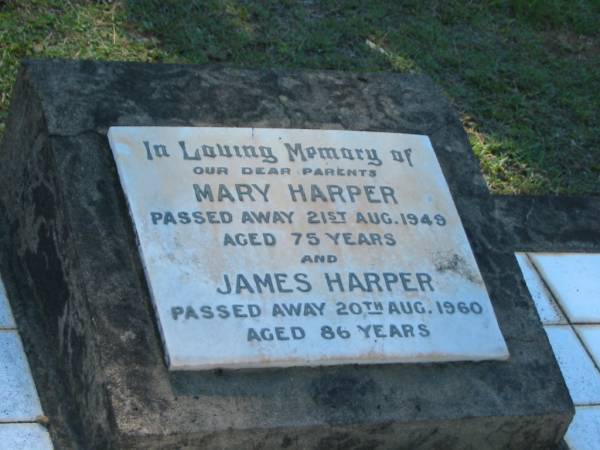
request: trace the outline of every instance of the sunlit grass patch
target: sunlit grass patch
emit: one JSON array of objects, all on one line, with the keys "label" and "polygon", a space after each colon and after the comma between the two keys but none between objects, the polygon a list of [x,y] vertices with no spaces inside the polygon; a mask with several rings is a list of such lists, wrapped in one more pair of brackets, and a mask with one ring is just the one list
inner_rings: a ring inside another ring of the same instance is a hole
[{"label": "sunlit grass patch", "polygon": [[596,0],[488,0],[477,2],[461,0],[408,1],[376,0],[313,0],[115,0],[112,4],[89,0],[32,0],[27,2],[12,0],[0,8],[0,125],[5,122],[10,93],[21,59],[29,57],[53,57],[189,63],[221,63],[238,67],[279,67],[428,74],[443,89],[461,115],[476,156],[480,159],[488,185],[496,193],[600,193],[600,34],[600,2]]}]

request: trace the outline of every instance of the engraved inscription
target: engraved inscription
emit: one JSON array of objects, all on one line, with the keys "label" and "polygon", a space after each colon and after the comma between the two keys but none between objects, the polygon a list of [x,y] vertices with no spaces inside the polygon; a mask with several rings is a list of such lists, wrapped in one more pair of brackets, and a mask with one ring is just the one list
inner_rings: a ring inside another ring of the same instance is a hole
[{"label": "engraved inscription", "polygon": [[242,368],[503,359],[509,356],[489,298],[446,183],[427,136],[388,133],[347,131],[237,128],[113,127],[109,131],[109,139],[139,242],[141,257],[163,340],[170,370],[202,370],[216,368]]}]

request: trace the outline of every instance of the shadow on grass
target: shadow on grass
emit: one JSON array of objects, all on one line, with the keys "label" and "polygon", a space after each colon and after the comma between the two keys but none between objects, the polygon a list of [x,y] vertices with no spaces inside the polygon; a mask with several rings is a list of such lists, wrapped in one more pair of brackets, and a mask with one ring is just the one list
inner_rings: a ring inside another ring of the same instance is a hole
[{"label": "shadow on grass", "polygon": [[23,16],[32,22],[20,33],[16,14],[14,30],[5,27],[7,38],[15,39],[24,58],[33,35],[33,46],[41,49],[38,56],[157,61],[204,64],[221,63],[239,67],[277,67],[371,71],[422,72],[433,78],[446,92],[458,110],[491,188],[498,193],[600,193],[600,128],[597,113],[600,109],[600,36],[596,26],[600,21],[600,4],[597,0],[499,1],[470,2],[455,0],[440,1],[344,0],[190,0],[123,0],[107,6],[85,0],[69,2],[66,7],[54,0],[38,0],[20,8]]}]

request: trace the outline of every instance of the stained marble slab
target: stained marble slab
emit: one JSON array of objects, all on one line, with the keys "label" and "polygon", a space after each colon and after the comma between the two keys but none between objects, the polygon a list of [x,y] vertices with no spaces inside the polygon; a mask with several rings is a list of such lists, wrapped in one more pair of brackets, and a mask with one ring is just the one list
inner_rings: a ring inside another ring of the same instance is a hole
[{"label": "stained marble slab", "polygon": [[171,369],[239,368],[504,359],[509,356],[486,289],[431,143],[426,136],[371,132],[245,128],[112,127],[108,135],[139,242],[143,264]]},{"label": "stained marble slab", "polygon": [[578,323],[589,323],[600,322],[600,254],[568,253],[533,253],[529,256],[565,312],[571,322]]}]

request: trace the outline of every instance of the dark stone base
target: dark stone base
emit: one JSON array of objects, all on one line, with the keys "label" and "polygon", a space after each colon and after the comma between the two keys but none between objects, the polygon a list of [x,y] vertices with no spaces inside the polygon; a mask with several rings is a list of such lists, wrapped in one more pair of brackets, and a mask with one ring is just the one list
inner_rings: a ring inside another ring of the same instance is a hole
[{"label": "dark stone base", "polygon": [[[595,222],[584,219],[586,207],[599,208],[595,201],[550,199],[514,205],[510,198],[490,198],[459,120],[444,97],[426,77],[408,75],[236,70],[224,68],[89,62],[39,61],[25,63],[14,92],[11,114],[0,155],[1,267],[57,448],[138,449],[269,448],[363,449],[380,448],[546,448],[558,445],[572,417],[573,406],[514,257],[513,250],[554,250],[555,236],[546,220],[578,217],[560,229],[561,243],[570,239],[583,247],[600,242]],[[345,129],[429,134],[443,168],[477,258],[511,355],[507,362],[419,364],[172,373],[167,371],[130,220],[105,133],[110,125],[240,126]],[[563,213],[573,206],[584,208],[582,215]],[[544,215],[546,204],[553,208],[552,217]],[[541,212],[531,212],[538,203]]]}]

